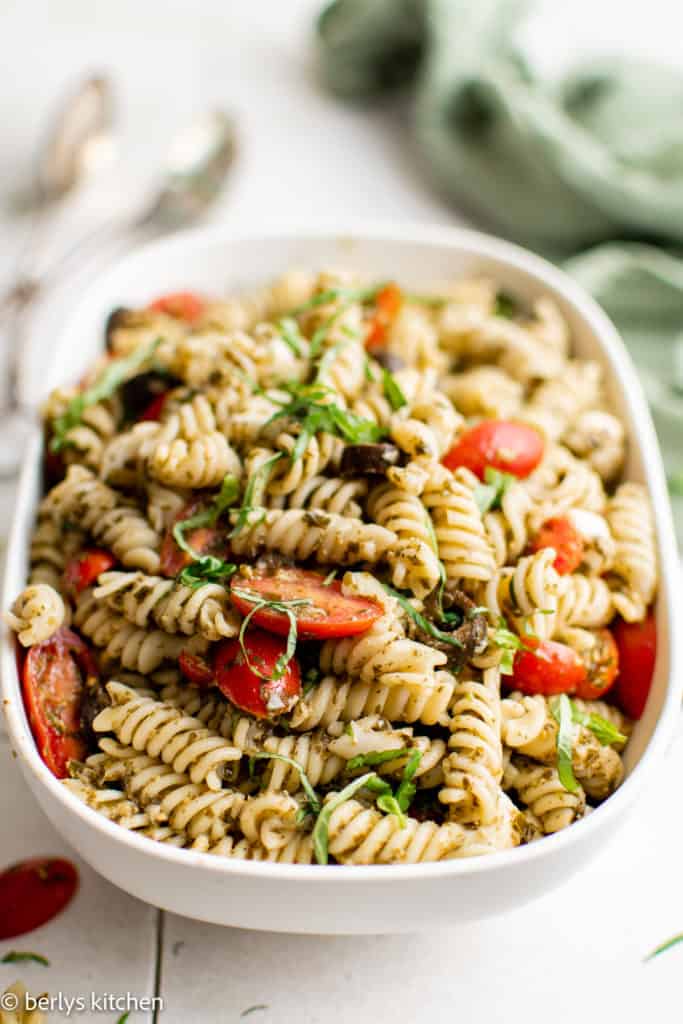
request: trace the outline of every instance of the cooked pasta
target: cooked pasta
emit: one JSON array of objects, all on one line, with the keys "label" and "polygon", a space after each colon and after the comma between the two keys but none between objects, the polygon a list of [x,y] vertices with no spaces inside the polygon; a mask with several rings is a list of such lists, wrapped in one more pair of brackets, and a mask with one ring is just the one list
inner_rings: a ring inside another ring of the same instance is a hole
[{"label": "cooked pasta", "polygon": [[[28,584],[4,616],[27,652],[23,680],[38,748],[68,790],[96,813],[148,840],[209,856],[293,864],[402,864],[486,855],[528,843],[566,827],[609,797],[621,781],[632,722],[611,697],[622,649],[614,640],[625,629],[651,630],[658,575],[654,525],[646,488],[621,477],[626,452],[625,427],[608,406],[603,367],[573,354],[571,332],[560,309],[546,295],[520,302],[484,277],[446,284],[435,297],[361,280],[351,272],[300,270],[244,295],[212,300],[182,292],[144,309],[116,309],[105,326],[108,354],[87,377],[88,388],[58,389],[43,406],[50,485],[39,506],[29,554]],[[44,680],[65,683],[53,700]]]}]

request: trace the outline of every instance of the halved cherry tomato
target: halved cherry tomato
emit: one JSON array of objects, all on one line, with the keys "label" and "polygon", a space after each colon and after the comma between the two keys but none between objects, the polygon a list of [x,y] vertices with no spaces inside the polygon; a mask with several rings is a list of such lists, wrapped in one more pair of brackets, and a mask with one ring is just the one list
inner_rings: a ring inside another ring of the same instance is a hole
[{"label": "halved cherry tomato", "polygon": [[166,391],[154,398],[144,410],[138,418],[137,422],[148,421],[156,421],[160,420],[165,403],[168,397],[169,391]]},{"label": "halved cherry tomato", "polygon": [[654,615],[651,610],[643,622],[633,623],[618,620],[613,628],[613,634],[619,653],[619,674],[612,695],[615,701],[629,717],[637,719],[642,716],[650,690],[656,661],[657,636]]},{"label": "halved cherry tomato", "polygon": [[71,862],[62,858],[43,857],[17,862],[0,873],[0,941],[26,934],[51,920],[69,904],[75,895],[79,882],[77,870]]},{"label": "halved cherry tomato", "polygon": [[[291,659],[280,679],[273,681],[272,677],[278,660],[285,651],[286,644],[283,639],[261,630],[248,630],[244,638],[244,645],[248,655],[248,664],[237,640],[227,640],[219,644],[214,663],[217,684],[223,694],[235,705],[248,713],[260,718],[273,717],[291,709],[301,693],[301,680],[300,667],[295,657]],[[250,666],[268,678],[262,679]]]},{"label": "halved cherry tomato", "polygon": [[[340,581],[333,580],[326,584],[324,577],[317,573],[297,568],[281,567],[270,573],[265,571],[247,578],[233,577],[231,588],[231,601],[244,616],[251,611],[255,602],[242,595],[253,593],[256,598],[282,602],[307,601],[305,605],[292,607],[292,611],[296,618],[298,637],[302,639],[318,639],[356,635],[365,631],[384,613],[382,607],[376,602],[359,597],[343,595]],[[271,632],[286,636],[289,630],[289,617],[283,612],[267,607],[255,612],[252,618],[253,623]]]},{"label": "halved cherry tomato", "polygon": [[[178,522],[192,517],[204,507],[202,499],[191,502],[178,513],[164,535],[160,552],[160,573],[167,577],[175,577],[185,567],[191,564],[193,560],[190,554],[178,546],[173,535],[173,526]],[[198,555],[211,555],[223,559],[230,558],[230,548],[226,530],[207,526],[188,531],[184,536],[186,541]]]},{"label": "halved cherry tomato", "polygon": [[581,563],[585,547],[583,538],[569,518],[565,516],[560,516],[549,519],[545,522],[530,543],[530,551],[535,552],[543,548],[550,547],[556,550],[556,557],[553,564],[558,573],[562,575],[574,572]]},{"label": "halved cherry tomato", "polygon": [[69,760],[82,760],[88,751],[80,730],[80,711],[85,686],[84,678],[97,676],[97,666],[93,656],[84,641],[67,627],[61,627],[48,641],[30,647],[24,663],[22,680],[24,700],[33,735],[42,758],[49,769],[58,779],[67,777]]},{"label": "halved cherry tomato", "polygon": [[519,650],[515,656],[512,675],[503,676],[503,681],[507,680],[512,687],[530,695],[538,694],[549,695],[564,693],[574,693],[585,681],[588,675],[588,670],[578,653],[568,646],[559,642],[528,637],[525,641],[526,650]]},{"label": "halved cherry tomato", "polygon": [[186,651],[181,651],[178,661],[180,670],[190,683],[190,684],[199,688],[206,688],[212,684],[214,680],[215,674],[212,668],[202,657],[190,653]]},{"label": "halved cherry tomato", "polygon": [[174,318],[183,320],[190,324],[195,323],[201,316],[205,308],[205,301],[195,293],[188,291],[181,291],[161,296],[152,302],[149,307],[152,310],[163,313]]},{"label": "halved cherry tomato", "polygon": [[538,465],[543,455],[544,443],[540,433],[531,426],[521,423],[503,420],[483,420],[464,433],[442,460],[446,467],[453,470],[460,466],[470,469],[479,479],[483,481],[486,468],[490,467],[522,478],[528,476]]},{"label": "halved cherry tomato", "polygon": [[377,293],[375,301],[375,313],[370,321],[364,344],[368,350],[380,348],[385,344],[388,330],[400,311],[403,301],[403,296],[400,288],[394,283],[389,283]]},{"label": "halved cherry tomato", "polygon": [[116,564],[116,560],[110,552],[104,549],[93,548],[84,550],[68,562],[64,571],[64,585],[67,592],[77,596],[97,579],[101,573],[108,571]]},{"label": "halved cherry tomato", "polygon": [[590,650],[584,658],[587,669],[587,678],[577,686],[574,692],[579,697],[585,700],[598,699],[605,695],[613,686],[619,671],[619,652],[613,636],[609,629],[603,628],[595,631],[596,643]]}]

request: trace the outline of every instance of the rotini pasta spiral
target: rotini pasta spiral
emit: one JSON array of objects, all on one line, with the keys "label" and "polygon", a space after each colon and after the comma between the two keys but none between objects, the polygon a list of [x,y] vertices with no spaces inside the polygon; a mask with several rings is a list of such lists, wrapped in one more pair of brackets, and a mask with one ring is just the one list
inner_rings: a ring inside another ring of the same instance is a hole
[{"label": "rotini pasta spiral", "polygon": [[419,498],[389,483],[382,483],[373,489],[368,498],[368,514],[379,524],[394,533],[398,539],[398,543],[390,549],[387,556],[391,569],[393,585],[401,589],[410,589],[419,597],[425,597],[438,583],[441,575],[439,560],[434,548],[434,536],[429,514]]},{"label": "rotini pasta spiral", "polygon": [[100,712],[93,722],[94,729],[99,732],[113,731],[120,742],[154,758],[158,757],[166,764],[171,764],[176,772],[186,772],[194,783],[204,782],[211,790],[221,790],[223,772],[231,763],[240,759],[243,752],[229,744],[219,735],[206,728],[197,719],[184,715],[172,705],[140,696],[133,690],[113,681],[106,686],[113,705]]},{"label": "rotini pasta spiral", "polygon": [[409,817],[403,827],[394,815],[385,815],[353,799],[343,803],[332,812],[329,823],[329,851],[340,864],[369,864],[412,863],[437,861],[453,855],[464,844],[465,831],[453,822],[439,825],[431,821],[420,822]]},{"label": "rotini pasta spiral", "polygon": [[64,480],[53,488],[43,504],[43,509],[51,515],[56,523],[63,525],[65,521],[76,523],[112,552],[124,566],[141,569],[147,572],[153,572],[158,568],[160,539],[140,511],[128,503],[115,491],[94,477],[90,471],[80,466],[71,466]]},{"label": "rotini pasta spiral", "polygon": [[241,618],[231,606],[227,590],[218,584],[206,583],[194,588],[162,577],[148,576],[142,573],[106,572],[101,575],[93,595],[96,601],[102,601],[110,608],[122,614],[127,621],[139,627],[146,627],[152,622],[167,633],[198,634],[211,642],[238,634]]},{"label": "rotini pasta spiral", "polygon": [[494,570],[494,557],[487,539],[481,515],[474,498],[467,471],[458,470],[454,474],[436,475],[422,494],[422,501],[432,517],[439,556],[443,563],[448,581],[455,583],[490,580]]},{"label": "rotini pasta spiral", "polygon": [[20,643],[25,646],[41,643],[49,638],[64,624],[67,617],[65,605],[60,594],[46,583],[28,585],[17,598],[13,604],[10,612],[5,613],[5,619],[18,636]]},{"label": "rotini pasta spiral", "polygon": [[580,788],[578,793],[571,793],[563,786],[555,767],[536,764],[527,758],[516,755],[511,760],[511,772],[510,780],[521,801],[527,806],[540,822],[545,834],[553,833],[561,830],[583,815],[585,808],[585,792]]},{"label": "rotini pasta spiral", "polygon": [[416,641],[406,638],[394,620],[385,616],[374,623],[372,627],[363,634],[345,639],[325,641],[320,652],[320,664],[323,671],[338,676],[349,676],[369,685],[426,689],[432,690],[436,686],[435,669],[445,664],[447,658],[444,654]]},{"label": "rotini pasta spiral", "polygon": [[639,621],[645,617],[647,607],[653,599],[657,580],[657,563],[652,512],[647,493],[642,485],[634,483],[625,483],[620,486],[609,503],[606,514],[616,545],[614,564],[610,581],[613,591],[614,606],[627,622]]}]

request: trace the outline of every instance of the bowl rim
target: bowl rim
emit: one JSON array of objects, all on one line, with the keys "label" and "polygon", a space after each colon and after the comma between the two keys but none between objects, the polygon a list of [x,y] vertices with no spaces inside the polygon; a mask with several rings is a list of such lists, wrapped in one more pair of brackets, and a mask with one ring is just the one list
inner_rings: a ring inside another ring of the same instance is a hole
[{"label": "bowl rim", "polygon": [[[644,457],[646,481],[655,511],[660,561],[659,600],[667,603],[671,623],[679,620],[682,602],[675,577],[679,565],[665,478],[652,420],[634,367],[612,322],[589,295],[561,270],[538,255],[505,240],[466,228],[415,223],[389,224],[381,222],[322,223],[319,218],[312,227],[288,224],[249,229],[214,226],[190,230],[138,247],[100,275],[85,292],[66,319],[54,349],[56,356],[86,309],[140,261],[181,250],[262,242],[276,245],[287,240],[385,242],[447,247],[464,255],[496,260],[532,277],[551,294],[558,295],[592,331],[607,362],[616,370],[621,392],[633,412]],[[25,714],[12,634],[5,625],[1,653],[3,702],[10,740],[35,781],[50,798],[102,836],[130,850],[181,868],[194,868],[225,876],[245,875],[273,881],[327,884],[333,880],[345,884],[376,882],[391,883],[419,879],[450,878],[503,871],[547,858],[605,828],[631,804],[654,771],[676,729],[683,690],[680,643],[675,630],[668,630],[670,672],[663,705],[649,741],[634,769],[612,796],[588,816],[542,841],[484,856],[427,863],[384,865],[305,865],[223,858],[159,843],[123,829],[84,804],[52,775],[38,754]],[[26,451],[13,514],[3,588],[3,609],[15,598],[16,573],[8,571],[30,508],[34,469],[43,443],[37,426]]]}]

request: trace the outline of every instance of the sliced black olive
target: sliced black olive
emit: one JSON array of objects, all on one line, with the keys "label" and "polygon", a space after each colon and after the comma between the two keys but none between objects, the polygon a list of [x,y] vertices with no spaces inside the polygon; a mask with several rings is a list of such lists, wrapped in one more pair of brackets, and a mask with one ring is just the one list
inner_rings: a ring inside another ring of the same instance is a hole
[{"label": "sliced black olive", "polygon": [[401,453],[398,447],[389,443],[369,443],[367,444],[349,445],[344,450],[341,461],[340,472],[342,476],[385,475],[388,468],[399,464],[401,457]]},{"label": "sliced black olive", "polygon": [[382,349],[372,353],[374,359],[378,363],[385,369],[391,373],[394,373],[404,368],[406,364],[402,357],[384,349]]},{"label": "sliced black olive", "polygon": [[[479,610],[475,602],[462,591],[447,585],[444,589],[439,602],[438,587],[425,599],[425,611],[428,617],[433,620],[441,632],[447,633],[459,642],[458,646],[439,640],[422,630],[417,630],[417,638],[448,655],[451,667],[459,668],[470,658],[485,649],[487,638],[487,623],[485,613]],[[444,618],[443,613],[458,612],[457,617]]]},{"label": "sliced black olive", "polygon": [[102,734],[96,734],[93,728],[93,723],[98,714],[105,708],[110,706],[111,702],[107,693],[103,686],[97,684],[86,689],[81,705],[80,721],[81,731],[89,749],[98,750],[98,741]]},{"label": "sliced black olive", "polygon": [[115,331],[126,326],[126,322],[130,316],[135,312],[124,307],[117,307],[111,312],[107,318],[105,326],[105,336],[106,348],[108,352],[113,351],[113,336]]},{"label": "sliced black olive", "polygon": [[137,419],[157,397],[180,384],[179,380],[165,372],[151,370],[135,376],[124,382],[121,388],[121,396],[127,419]]}]

